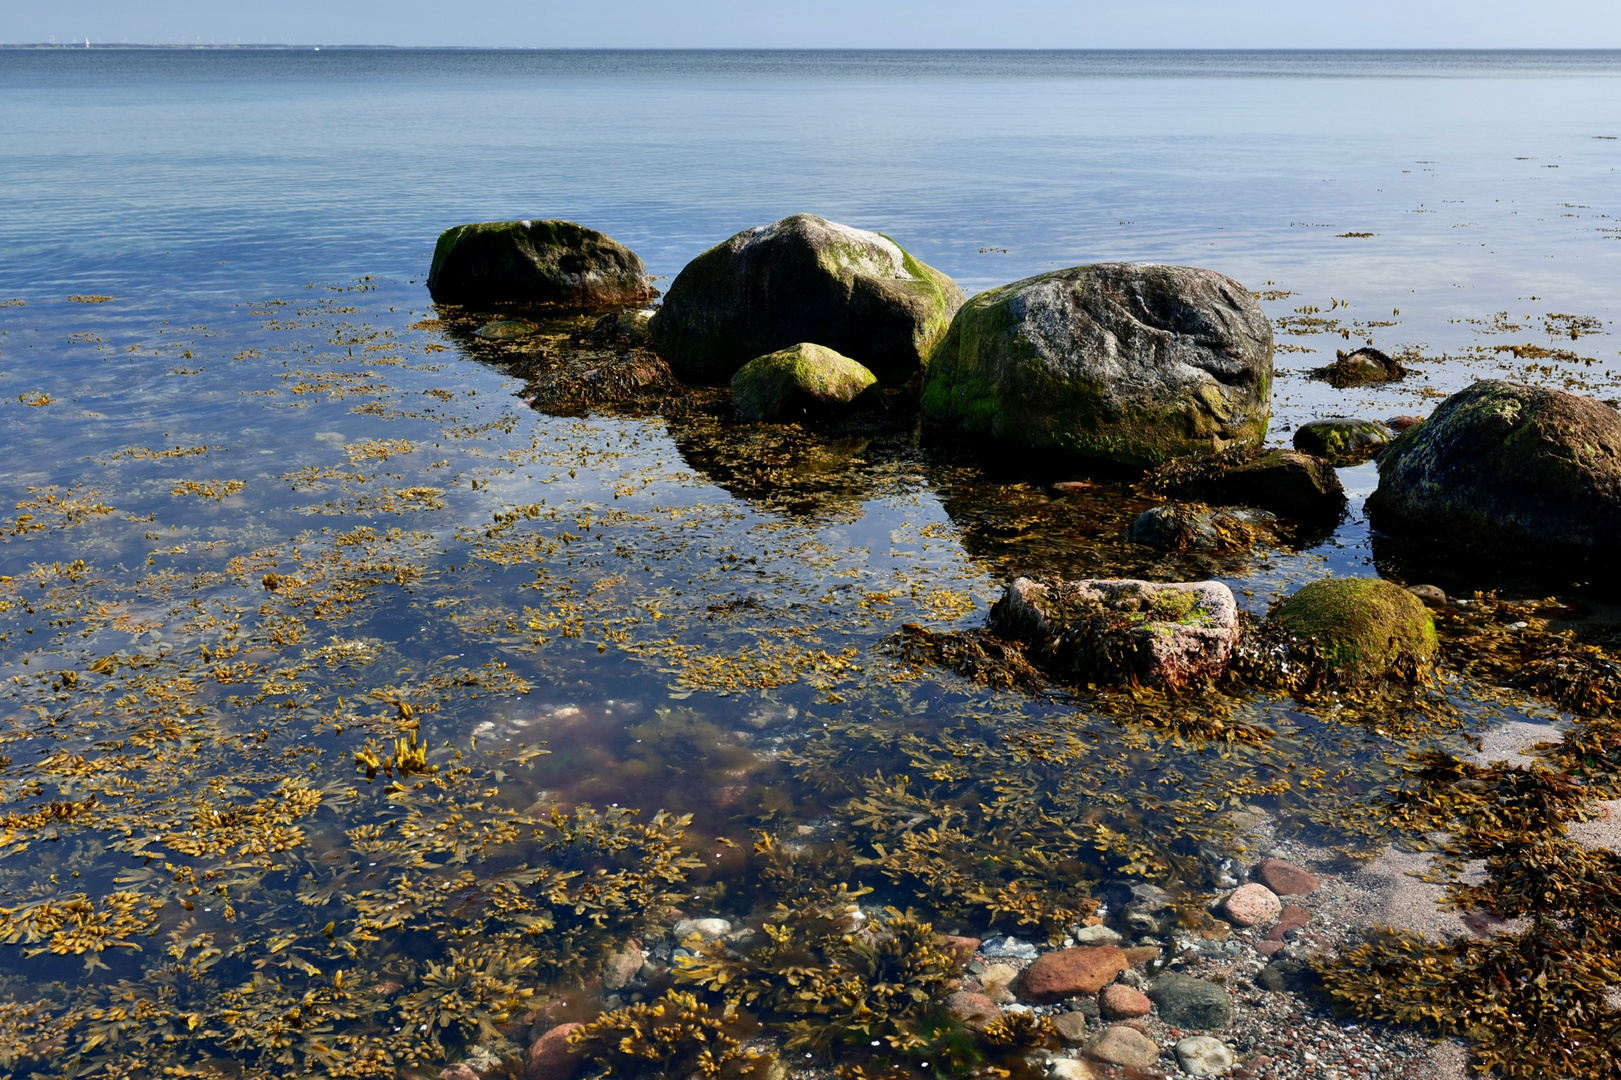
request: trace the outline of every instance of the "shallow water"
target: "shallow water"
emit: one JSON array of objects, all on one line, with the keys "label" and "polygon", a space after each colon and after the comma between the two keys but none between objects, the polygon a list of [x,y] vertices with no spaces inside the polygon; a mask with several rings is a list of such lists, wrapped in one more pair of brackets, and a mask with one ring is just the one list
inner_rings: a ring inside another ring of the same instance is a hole
[{"label": "shallow water", "polygon": [[[896,426],[828,434],[740,426],[720,410],[549,416],[525,406],[510,351],[471,342],[436,319],[421,283],[434,236],[461,220],[529,216],[573,217],[627,241],[662,276],[734,231],[803,209],[885,232],[972,291],[1056,266],[1114,257],[1206,264],[1262,292],[1280,344],[1273,441],[1313,415],[1421,413],[1475,376],[1498,373],[1615,397],[1621,54],[593,54],[0,51],[1,242],[0,404],[7,462],[0,577],[0,796],[3,1033],[62,1029],[62,1045],[18,1052],[25,1063],[116,1050],[126,1060],[433,1072],[487,1033],[468,1015],[517,1016],[534,1003],[511,988],[569,986],[600,946],[659,931],[658,911],[627,908],[565,948],[509,916],[504,886],[519,865],[603,868],[612,857],[546,850],[553,807],[693,814],[682,849],[697,859],[671,903],[737,918],[773,897],[755,841],[769,832],[956,929],[1043,931],[946,899],[941,877],[838,861],[928,826],[1039,851],[1051,838],[1018,833],[1045,812],[1085,854],[988,874],[1075,906],[1100,877],[1138,871],[1199,890],[1231,834],[1218,815],[1253,802],[1289,828],[1341,840],[1335,815],[1388,776],[1387,750],[1427,746],[1516,711],[1455,682],[1453,727],[1398,702],[1383,729],[1261,696],[1186,702],[989,690],[897,654],[900,627],[975,628],[1010,573],[1221,576],[1254,613],[1302,579],[1372,571],[1360,503],[1377,481],[1370,465],[1344,471],[1351,511],[1330,539],[1218,559],[1162,557],[1119,536],[1141,503],[1111,484],[1068,498]],[[1350,340],[1401,354],[1416,374],[1391,387],[1339,392],[1304,376]],[[473,973],[468,1008],[442,1023],[427,1011],[448,954]],[[120,1035],[85,1044],[108,1021],[62,1010],[122,997],[156,1010]],[[310,994],[377,1019],[292,1024],[287,1003]]]}]

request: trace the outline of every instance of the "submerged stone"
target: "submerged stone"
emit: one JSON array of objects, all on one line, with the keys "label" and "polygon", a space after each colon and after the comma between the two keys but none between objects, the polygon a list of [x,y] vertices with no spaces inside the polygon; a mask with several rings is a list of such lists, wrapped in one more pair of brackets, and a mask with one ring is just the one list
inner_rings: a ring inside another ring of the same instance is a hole
[{"label": "submerged stone", "polygon": [[1328,578],[1307,584],[1277,606],[1270,617],[1297,639],[1315,641],[1329,667],[1349,674],[1377,677],[1405,665],[1424,665],[1433,660],[1439,646],[1433,621],[1424,603],[1405,588],[1380,578]]},{"label": "submerged stone", "polygon": [[1394,438],[1394,432],[1386,425],[1380,422],[1342,417],[1333,417],[1310,421],[1296,429],[1292,440],[1295,449],[1326,459],[1333,463],[1354,463],[1364,461],[1376,455]]},{"label": "submerged stone", "polygon": [[1148,996],[1159,1008],[1161,1017],[1168,1025],[1196,1029],[1217,1029],[1225,1026],[1231,1018],[1231,1000],[1223,986],[1205,980],[1178,974],[1169,974],[1158,979],[1148,991]]},{"label": "submerged stone", "polygon": [[1236,1060],[1232,1049],[1218,1039],[1210,1036],[1192,1036],[1178,1041],[1174,1050],[1178,1063],[1183,1071],[1193,1077],[1210,1077],[1224,1075],[1232,1070]]},{"label": "submerged stone", "polygon": [[1337,520],[1347,504],[1343,486],[1332,467],[1324,460],[1296,450],[1275,450],[1220,474],[1204,490],[1211,502],[1258,507],[1301,521]]},{"label": "submerged stone", "polygon": [[866,367],[831,349],[811,343],[801,343],[749,360],[731,379],[734,405],[745,418],[760,420],[833,412],[880,400],[877,379]]},{"label": "submerged stone", "polygon": [[800,214],[738,234],[698,256],[679,273],[650,326],[655,347],[681,377],[692,382],[722,385],[751,358],[813,340],[869,368],[883,386],[900,386],[919,371],[965,297],[950,277],[920,262],[883,235]]},{"label": "submerged stone", "polygon": [[1198,504],[1169,504],[1148,509],[1134,521],[1129,531],[1131,540],[1170,552],[1242,549],[1250,546],[1276,524],[1276,515],[1264,510],[1237,508],[1214,508]]},{"label": "submerged stone", "polygon": [[1517,566],[1571,580],[1593,577],[1614,578],[1621,561],[1621,415],[1602,402],[1568,392],[1497,380],[1484,380],[1446,399],[1424,423],[1401,435],[1380,459],[1378,488],[1366,503],[1371,523],[1379,532],[1442,556],[1457,556]]},{"label": "submerged stone", "polygon": [[1225,670],[1239,637],[1237,606],[1229,587],[1216,581],[1165,584],[1134,580],[1037,581],[1018,577],[990,611],[990,628],[1001,636],[1024,642],[1037,659],[1059,675],[1083,681],[1136,681],[1150,686],[1173,687],[1215,678]]},{"label": "submerged stone", "polygon": [[588,310],[642,303],[658,296],[639,256],[607,235],[572,222],[559,220],[526,220],[467,224],[445,230],[436,244],[427,284],[435,302],[459,304],[524,303]]},{"label": "submerged stone", "polygon": [[1151,1038],[1134,1028],[1124,1025],[1114,1025],[1099,1033],[1086,1048],[1087,1055],[1097,1060],[1111,1064],[1133,1068],[1147,1068],[1155,1064],[1160,1056],[1160,1047]]},{"label": "submerged stone", "polygon": [[1078,946],[1043,954],[1020,974],[1016,989],[1020,996],[1038,1002],[1053,1002],[1080,995],[1095,995],[1130,965],[1123,951],[1113,946]]},{"label": "submerged stone", "polygon": [[475,331],[475,336],[481,339],[491,341],[505,341],[519,339],[534,334],[538,329],[533,323],[517,320],[499,320],[485,325]]},{"label": "submerged stone", "polygon": [[1349,352],[1339,350],[1335,361],[1331,364],[1313,371],[1314,376],[1325,380],[1337,388],[1341,388],[1394,381],[1404,378],[1407,372],[1401,364],[1380,350],[1370,347],[1365,347]]},{"label": "submerged stone", "polygon": [[981,293],[962,307],[928,366],[920,404],[926,417],[974,436],[1028,447],[1060,449],[1083,457],[1139,468],[1152,466],[1173,458],[1261,444],[1270,415],[1272,328],[1255,299],[1236,281],[1206,269],[1114,262],[1050,272]]}]

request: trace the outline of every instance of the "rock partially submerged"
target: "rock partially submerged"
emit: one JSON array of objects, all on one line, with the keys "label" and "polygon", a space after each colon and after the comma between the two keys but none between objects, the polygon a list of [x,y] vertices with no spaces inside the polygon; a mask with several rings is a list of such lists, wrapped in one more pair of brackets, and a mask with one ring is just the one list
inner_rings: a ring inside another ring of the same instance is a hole
[{"label": "rock partially submerged", "polygon": [[1331,364],[1313,371],[1314,376],[1328,381],[1333,387],[1342,388],[1395,381],[1405,378],[1406,369],[1396,360],[1379,350],[1371,347],[1363,347],[1350,352],[1338,351],[1335,361]]},{"label": "rock partially submerged", "polygon": [[1175,503],[1154,507],[1142,513],[1130,526],[1129,535],[1132,540],[1152,547],[1174,552],[1236,550],[1247,548],[1271,531],[1277,521],[1276,515],[1264,510],[1239,508],[1213,508],[1199,503]]},{"label": "rock partially submerged", "polygon": [[750,360],[732,378],[733,401],[739,413],[746,418],[760,420],[833,412],[864,404],[876,404],[882,400],[876,377],[864,366],[830,348],[810,343],[801,343]]},{"label": "rock partially submerged", "polygon": [[1382,451],[1395,436],[1394,432],[1386,425],[1377,421],[1363,420],[1344,417],[1332,417],[1310,421],[1296,429],[1293,438],[1294,449],[1325,459],[1334,464],[1347,464],[1365,461]]},{"label": "rock partially submerged", "polygon": [[965,298],[952,279],[912,257],[887,237],[802,213],[737,235],[698,256],[679,273],[650,326],[655,346],[682,378],[698,383],[723,384],[750,359],[809,340],[833,349],[867,367],[885,387],[902,385],[918,372]]},{"label": "rock partially submerged", "polygon": [[1298,640],[1315,643],[1323,661],[1332,669],[1354,677],[1377,677],[1409,667],[1427,665],[1437,653],[1438,643],[1433,620],[1423,602],[1403,587],[1381,578],[1325,578],[1302,587],[1275,608],[1270,619]]},{"label": "rock partially submerged", "polygon": [[1170,463],[1149,475],[1143,486],[1145,490],[1216,505],[1260,508],[1305,524],[1336,523],[1346,507],[1346,495],[1337,474],[1327,461],[1297,450],[1278,450],[1257,453],[1252,450],[1230,451],[1219,455]]},{"label": "rock partially submerged", "polygon": [[465,305],[519,303],[588,311],[643,303],[659,295],[637,254],[604,234],[566,220],[527,220],[465,224],[444,231],[436,244],[428,280],[429,291],[435,302]]},{"label": "rock partially submerged", "polygon": [[981,293],[961,308],[928,366],[921,402],[925,416],[974,436],[1025,446],[1058,450],[1139,469],[1174,458],[1260,444],[1269,421],[1273,347],[1271,328],[1257,301],[1238,282],[1209,270],[1148,264],[1110,263],[1053,271]]},{"label": "rock partially submerged", "polygon": [[1568,392],[1487,379],[1447,398],[1425,422],[1405,432],[1379,460],[1379,486],[1366,505],[1373,527],[1384,534],[1443,555],[1460,555],[1537,570],[1550,569],[1565,578],[1590,576],[1614,579],[1621,557],[1621,415],[1602,402]]},{"label": "rock partially submerged", "polygon": [[1149,686],[1174,687],[1219,677],[1225,670],[1240,634],[1236,602],[1228,586],[1216,581],[1163,584],[1134,580],[1037,581],[1018,577],[989,613],[993,632],[1025,643],[1038,661],[1059,676],[1079,681],[1135,681]]}]

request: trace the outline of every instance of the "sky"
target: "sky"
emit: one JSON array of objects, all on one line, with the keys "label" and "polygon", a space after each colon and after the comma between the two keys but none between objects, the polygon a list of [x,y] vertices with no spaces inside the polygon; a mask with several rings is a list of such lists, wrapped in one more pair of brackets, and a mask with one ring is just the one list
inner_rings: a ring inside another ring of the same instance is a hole
[{"label": "sky", "polygon": [[1621,48],[1621,0],[811,0],[417,0],[0,0],[0,43],[64,42],[201,43],[371,44],[411,46],[823,48]]}]

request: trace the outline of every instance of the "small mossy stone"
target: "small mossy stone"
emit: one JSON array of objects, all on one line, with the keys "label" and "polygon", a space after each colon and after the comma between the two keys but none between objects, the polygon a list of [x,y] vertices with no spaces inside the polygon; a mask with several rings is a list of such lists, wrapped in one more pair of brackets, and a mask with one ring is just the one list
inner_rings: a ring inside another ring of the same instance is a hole
[{"label": "small mossy stone", "polygon": [[1342,388],[1396,381],[1406,377],[1406,369],[1396,360],[1379,350],[1371,347],[1365,347],[1350,352],[1340,351],[1332,364],[1312,371],[1313,375],[1326,381],[1336,388]]},{"label": "small mossy stone", "polygon": [[1294,449],[1318,456],[1336,464],[1346,464],[1364,461],[1380,452],[1395,437],[1390,428],[1381,422],[1341,417],[1331,417],[1308,422],[1296,429],[1293,438]]},{"label": "small mossy stone", "polygon": [[735,408],[746,418],[762,420],[833,411],[878,400],[878,379],[863,365],[829,348],[811,343],[802,343],[755,358],[740,368],[731,381]]},{"label": "small mossy stone", "polygon": [[475,336],[483,340],[492,341],[506,341],[519,339],[534,334],[538,328],[533,324],[525,321],[513,320],[499,320],[482,326],[475,332]]},{"label": "small mossy stone", "polygon": [[1402,663],[1429,664],[1439,647],[1432,617],[1422,601],[1405,588],[1381,578],[1329,578],[1308,584],[1283,601],[1272,613],[1272,619],[1299,640],[1315,640],[1326,662],[1335,669],[1371,677],[1386,674]]}]

